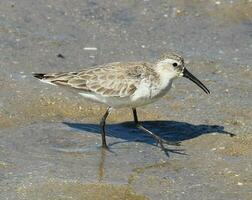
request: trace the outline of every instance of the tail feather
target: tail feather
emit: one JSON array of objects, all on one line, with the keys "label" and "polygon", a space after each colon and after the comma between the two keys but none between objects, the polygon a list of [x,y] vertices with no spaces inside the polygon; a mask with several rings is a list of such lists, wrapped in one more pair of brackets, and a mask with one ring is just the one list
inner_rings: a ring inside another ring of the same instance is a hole
[{"label": "tail feather", "polygon": [[45,75],[46,74],[40,73],[37,73],[33,74],[33,76],[39,79],[43,79]]},{"label": "tail feather", "polygon": [[[64,73],[51,73],[47,74],[43,73],[34,73],[33,76],[37,78],[42,82],[54,85],[68,86],[73,87],[75,87],[68,81],[74,79],[75,75],[77,74],[76,72],[72,72],[66,73],[62,72]],[[85,81],[82,82],[84,83],[78,83],[81,84],[85,84]]]}]

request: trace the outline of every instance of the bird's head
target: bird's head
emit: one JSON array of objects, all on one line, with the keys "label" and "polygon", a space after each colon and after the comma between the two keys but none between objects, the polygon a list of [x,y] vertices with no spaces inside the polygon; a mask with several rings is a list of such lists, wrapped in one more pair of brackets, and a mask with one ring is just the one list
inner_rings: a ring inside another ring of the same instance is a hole
[{"label": "bird's head", "polygon": [[160,72],[168,73],[170,79],[174,79],[178,77],[183,77],[187,78],[196,84],[202,89],[203,89],[205,93],[210,94],[210,92],[204,84],[200,81],[185,68],[184,63],[184,59],[179,55],[175,53],[168,53],[161,56],[161,58],[157,61],[156,65],[158,68]]}]

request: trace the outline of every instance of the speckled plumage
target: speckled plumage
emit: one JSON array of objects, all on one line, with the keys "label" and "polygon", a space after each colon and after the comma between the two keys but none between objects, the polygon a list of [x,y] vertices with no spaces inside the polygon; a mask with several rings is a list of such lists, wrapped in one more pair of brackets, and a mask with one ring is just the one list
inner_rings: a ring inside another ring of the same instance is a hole
[{"label": "speckled plumage", "polygon": [[115,63],[111,63],[106,65],[102,65],[94,68],[85,69],[78,72],[57,73],[45,74],[42,79],[50,82],[55,84],[70,87],[85,92],[91,92],[95,93],[109,97],[126,97],[132,95],[136,90],[142,79],[149,79],[152,81],[158,81],[158,76],[156,72],[152,68],[151,64],[143,62],[137,62],[123,63],[117,62]]}]

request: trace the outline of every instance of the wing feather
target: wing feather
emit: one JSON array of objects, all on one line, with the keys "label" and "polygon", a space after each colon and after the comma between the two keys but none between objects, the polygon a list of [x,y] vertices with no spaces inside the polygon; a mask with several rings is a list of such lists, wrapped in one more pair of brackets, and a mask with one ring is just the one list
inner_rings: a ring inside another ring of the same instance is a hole
[{"label": "wing feather", "polygon": [[85,69],[79,72],[59,73],[45,74],[42,79],[60,85],[66,86],[87,92],[93,92],[104,96],[117,97],[124,97],[131,96],[137,89],[142,79],[145,77],[155,74],[154,71],[149,71],[152,69],[149,63],[141,63],[137,62],[133,63],[120,63],[112,63],[94,68],[89,69]]}]

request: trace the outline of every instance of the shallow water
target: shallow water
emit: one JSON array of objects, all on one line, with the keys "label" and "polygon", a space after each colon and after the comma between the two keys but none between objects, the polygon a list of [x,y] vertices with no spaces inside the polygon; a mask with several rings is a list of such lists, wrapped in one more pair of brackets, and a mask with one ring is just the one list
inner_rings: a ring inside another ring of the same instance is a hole
[{"label": "shallow water", "polygon": [[[0,2],[0,152],[0,199],[159,199],[250,199],[252,182],[252,156],[251,145],[252,141],[251,80],[252,46],[251,42],[252,32],[252,3],[248,1],[132,1],[97,1],[93,0],[51,1],[14,0]],[[187,80],[181,79],[177,80],[168,95],[153,104],[139,109],[139,117],[145,126],[165,139],[181,142],[182,147],[168,146],[169,158],[157,147],[152,139],[134,128],[131,110],[124,109],[113,112],[108,119],[108,143],[111,151],[103,151],[100,147],[99,121],[105,110],[104,106],[89,102],[72,93],[61,88],[43,84],[31,77],[33,72],[72,71],[108,62],[141,60],[154,61],[160,54],[172,50],[180,51],[185,57],[188,69],[207,85],[212,94],[207,96],[198,88]],[[230,137],[228,133],[235,133],[236,137]]]}]

